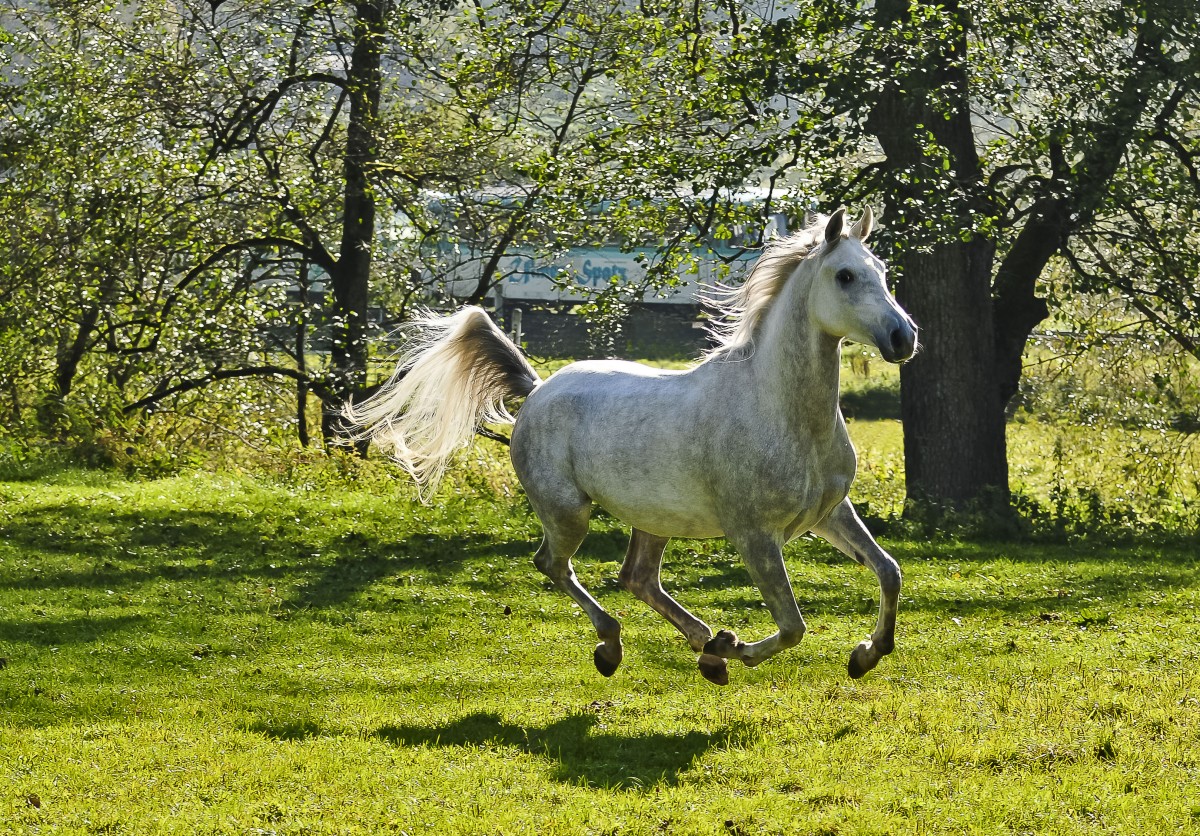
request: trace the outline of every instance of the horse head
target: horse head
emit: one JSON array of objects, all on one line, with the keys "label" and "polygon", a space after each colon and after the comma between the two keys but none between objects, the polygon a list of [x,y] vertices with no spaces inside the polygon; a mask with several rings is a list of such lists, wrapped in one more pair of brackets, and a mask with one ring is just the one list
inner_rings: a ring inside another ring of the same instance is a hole
[{"label": "horse head", "polygon": [[821,250],[816,255],[812,284],[809,293],[810,310],[817,325],[829,335],[876,346],[884,359],[897,364],[912,357],[917,347],[917,328],[909,315],[902,309],[887,289],[885,264],[865,244],[874,224],[873,213],[868,205],[858,220],[846,227],[845,209],[838,209],[826,222]]}]

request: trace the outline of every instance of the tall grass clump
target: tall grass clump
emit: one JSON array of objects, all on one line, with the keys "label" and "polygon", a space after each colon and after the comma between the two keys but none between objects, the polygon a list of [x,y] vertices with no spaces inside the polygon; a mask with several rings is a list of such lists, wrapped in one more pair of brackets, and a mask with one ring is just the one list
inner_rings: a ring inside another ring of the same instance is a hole
[{"label": "tall grass clump", "polygon": [[1007,436],[1013,515],[997,519],[991,502],[950,510],[906,505],[903,465],[903,430],[900,424],[898,372],[859,346],[848,347],[843,375],[843,406],[859,456],[859,470],[851,496],[875,527],[922,537],[932,535],[1063,539],[1195,536],[1200,524],[1200,362],[1160,341],[1057,331],[1038,338],[1029,351],[1021,391],[1011,409]]}]

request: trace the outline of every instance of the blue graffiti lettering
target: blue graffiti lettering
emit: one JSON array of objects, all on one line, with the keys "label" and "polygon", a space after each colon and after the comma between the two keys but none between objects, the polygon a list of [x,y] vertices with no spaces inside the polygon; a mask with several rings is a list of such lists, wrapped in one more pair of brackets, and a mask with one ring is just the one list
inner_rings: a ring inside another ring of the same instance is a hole
[{"label": "blue graffiti lettering", "polygon": [[508,284],[516,284],[527,285],[536,275],[535,262],[531,257],[525,256],[515,256],[513,260],[510,273],[508,280]]},{"label": "blue graffiti lettering", "polygon": [[593,266],[591,259],[585,259],[582,269],[585,280],[580,283],[597,287],[607,282],[616,276],[627,280],[627,269],[619,265]]}]

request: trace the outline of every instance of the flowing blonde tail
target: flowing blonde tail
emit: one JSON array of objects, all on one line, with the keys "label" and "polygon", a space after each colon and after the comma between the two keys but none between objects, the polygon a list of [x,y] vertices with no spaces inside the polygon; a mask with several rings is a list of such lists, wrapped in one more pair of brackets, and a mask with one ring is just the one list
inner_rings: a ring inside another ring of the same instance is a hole
[{"label": "flowing blonde tail", "polygon": [[412,474],[424,501],[435,491],[453,454],[469,444],[481,423],[513,423],[515,419],[502,402],[504,398],[529,395],[541,380],[517,346],[505,336],[481,307],[468,307],[448,317],[427,313],[411,322],[415,342],[406,350],[389,380],[361,404],[350,403],[342,410],[354,440],[374,442]]}]

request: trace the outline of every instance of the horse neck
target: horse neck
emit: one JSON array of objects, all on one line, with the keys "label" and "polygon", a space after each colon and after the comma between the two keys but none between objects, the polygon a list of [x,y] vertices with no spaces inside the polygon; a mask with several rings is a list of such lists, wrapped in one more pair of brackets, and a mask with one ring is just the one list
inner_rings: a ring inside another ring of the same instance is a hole
[{"label": "horse neck", "polygon": [[792,278],[765,318],[751,359],[762,377],[764,389],[777,404],[787,422],[812,434],[819,435],[834,429],[839,408],[840,356],[841,340],[824,333],[811,319],[807,296],[812,277],[811,272],[804,268]]}]

